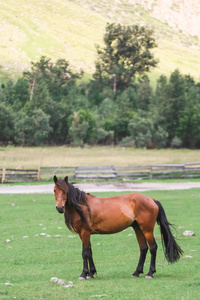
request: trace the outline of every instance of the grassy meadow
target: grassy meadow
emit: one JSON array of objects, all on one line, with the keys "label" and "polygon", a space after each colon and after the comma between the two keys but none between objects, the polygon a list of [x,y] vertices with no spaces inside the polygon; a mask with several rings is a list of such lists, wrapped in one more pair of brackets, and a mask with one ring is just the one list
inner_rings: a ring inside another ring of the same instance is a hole
[{"label": "grassy meadow", "polygon": [[30,147],[25,148],[21,147],[10,147],[0,147],[0,168],[22,168],[26,169],[30,168],[37,169],[39,165],[46,167],[54,167],[61,166],[65,167],[70,166],[70,167],[81,166],[98,166],[107,165],[124,166],[139,165],[162,164],[176,164],[194,162],[200,161],[200,151],[198,150],[179,149],[179,150],[174,149],[149,150],[118,147],[101,147],[79,148],[74,148],[65,146],[55,147]]},{"label": "grassy meadow", "polygon": [[[0,279],[0,299],[15,299],[19,300],[40,299],[54,300],[59,299],[91,299],[95,298],[116,299],[129,299],[144,300],[148,299],[187,300],[198,299],[200,291],[200,277],[199,258],[200,246],[199,237],[200,233],[199,222],[199,214],[200,188],[182,191],[153,191],[145,193],[161,201],[165,209],[169,221],[175,224],[177,228],[174,235],[178,238],[178,242],[185,252],[179,262],[171,265],[165,260],[161,245],[159,227],[155,226],[155,235],[158,244],[157,265],[157,272],[152,280],[145,279],[145,274],[136,279],[130,277],[135,269],[139,258],[139,250],[134,232],[129,228],[120,233],[111,235],[96,235],[92,236],[93,255],[98,274],[94,280],[78,281],[78,277],[82,270],[81,243],[78,236],[72,233],[66,228],[63,218],[55,209],[54,194],[48,195],[31,194],[25,195],[0,195],[0,221],[1,225],[0,236],[0,262],[1,266]],[[51,277],[56,277],[73,282],[74,287],[66,288],[50,281]],[[195,232],[195,236],[185,237],[181,234],[186,230],[191,230]],[[144,270],[147,274],[150,261],[150,256],[148,253]],[[106,195],[114,195],[118,193],[106,193]],[[104,192],[97,195],[105,196]]]}]

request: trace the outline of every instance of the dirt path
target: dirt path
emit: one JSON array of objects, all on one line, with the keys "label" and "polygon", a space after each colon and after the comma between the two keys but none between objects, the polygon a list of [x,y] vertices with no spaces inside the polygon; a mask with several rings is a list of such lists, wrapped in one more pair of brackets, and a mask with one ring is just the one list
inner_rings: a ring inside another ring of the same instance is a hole
[{"label": "dirt path", "polygon": [[[140,192],[138,191],[159,190],[180,190],[194,188],[200,188],[200,182],[194,182],[172,183],[135,183],[115,182],[111,182],[107,183],[85,183],[75,184],[75,186],[82,190],[86,192],[92,192],[121,191],[133,191]],[[25,185],[27,186],[20,185],[14,186],[4,185],[0,185],[0,194],[16,194],[23,193],[21,194],[32,193],[53,193],[53,188],[54,184],[45,184],[43,185]]]}]

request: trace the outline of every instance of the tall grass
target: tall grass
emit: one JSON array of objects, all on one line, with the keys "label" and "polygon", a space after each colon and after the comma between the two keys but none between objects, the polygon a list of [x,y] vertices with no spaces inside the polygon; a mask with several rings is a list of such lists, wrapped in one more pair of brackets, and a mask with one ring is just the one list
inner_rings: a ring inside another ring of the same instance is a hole
[{"label": "tall grass", "polygon": [[92,166],[105,165],[128,166],[134,165],[167,164],[175,164],[193,162],[199,161],[199,150],[192,150],[184,149],[176,150],[168,149],[156,150],[135,149],[119,147],[102,147],[82,148],[60,147],[45,147],[43,148],[39,147],[33,148],[11,147],[1,148],[0,149],[0,168],[33,168],[37,169],[39,165],[44,166],[50,166],[54,167],[59,166]]},{"label": "tall grass", "polygon": [[[120,233],[111,235],[92,235],[93,256],[99,276],[93,280],[77,281],[82,269],[81,242],[78,236],[69,232],[64,223],[63,215],[58,214],[55,208],[54,195],[40,195],[36,194],[22,195],[0,195],[0,220],[1,224],[0,239],[0,262],[1,266],[0,279],[0,299],[24,299],[46,299],[50,300],[61,299],[92,299],[101,297],[107,299],[132,299],[143,300],[147,299],[188,300],[198,299],[200,290],[199,253],[200,249],[199,238],[200,233],[199,224],[199,212],[200,188],[184,191],[153,191],[147,193],[156,199],[160,200],[165,209],[168,220],[176,225],[177,229],[173,234],[178,238],[178,242],[184,251],[184,256],[177,263],[170,265],[166,262],[161,245],[159,228],[156,224],[154,233],[158,243],[157,270],[153,280],[146,280],[142,274],[137,280],[130,277],[136,267],[139,257],[139,249],[134,232],[130,228]],[[65,288],[49,281],[51,277],[57,277],[69,281],[73,281],[75,287]],[[183,230],[193,230],[196,234],[192,237],[182,237]],[[148,254],[144,270],[147,274],[150,261],[150,255]],[[118,194],[116,193],[97,193],[102,196]],[[39,234],[46,232],[50,237]],[[4,285],[8,282],[12,285]],[[53,237],[58,235],[62,237]],[[9,238],[10,242],[6,242]]]}]

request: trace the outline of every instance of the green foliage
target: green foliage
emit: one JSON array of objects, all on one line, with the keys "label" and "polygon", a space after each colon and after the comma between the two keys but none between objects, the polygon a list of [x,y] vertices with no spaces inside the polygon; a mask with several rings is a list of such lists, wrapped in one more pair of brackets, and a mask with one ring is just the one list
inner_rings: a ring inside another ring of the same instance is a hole
[{"label": "green foliage", "polygon": [[14,98],[13,109],[14,111],[18,111],[21,110],[29,99],[30,95],[29,90],[29,84],[27,80],[23,78],[19,78],[14,87]]},{"label": "green foliage", "polygon": [[71,88],[75,87],[76,80],[82,77],[83,73],[82,70],[79,74],[72,71],[67,61],[63,59],[58,59],[54,64],[51,59],[44,56],[42,56],[39,62],[32,62],[32,66],[31,71],[27,71],[23,73],[24,78],[25,78],[30,82],[31,88],[31,100],[33,96],[36,99],[37,103],[40,102],[40,98],[46,98],[50,95],[54,101],[60,101],[62,96],[66,96]]},{"label": "green foliage", "polygon": [[128,118],[120,118],[116,117],[114,124],[115,139],[116,143],[117,143],[122,140],[123,137],[127,136],[128,130],[128,126],[130,119]]},{"label": "green foliage", "polygon": [[135,147],[135,141],[131,136],[127,136],[125,137],[121,140],[119,144],[122,146],[127,147]]},{"label": "green foliage", "polygon": [[14,115],[11,108],[6,106],[4,103],[0,103],[0,142],[1,144],[8,143],[13,141],[14,124],[13,117]]},{"label": "green foliage", "polygon": [[52,129],[49,124],[49,122],[50,116],[46,115],[41,109],[37,109],[36,111],[35,109],[33,116],[34,126],[34,130],[33,141],[34,145],[44,145]]},{"label": "green foliage", "polygon": [[12,80],[9,80],[6,85],[2,84],[1,88],[0,101],[4,103],[6,104],[4,105],[8,105],[12,106],[14,102],[14,84]]},{"label": "green foliage", "polygon": [[15,121],[15,142],[20,145],[29,145],[34,146],[43,145],[45,144],[50,132],[52,131],[52,129],[49,124],[49,121],[50,117],[43,112],[42,109],[38,109],[33,111],[31,116],[29,116],[23,112],[19,112],[16,116]]},{"label": "green foliage", "polygon": [[134,110],[134,105],[130,96],[132,96],[127,91],[123,91],[121,94],[120,93],[116,99],[117,107],[117,118],[125,118],[130,119],[134,113],[133,108]]},{"label": "green foliage", "polygon": [[182,140],[176,136],[172,139],[171,143],[171,147],[174,148],[180,148],[180,147],[182,144]]},{"label": "green foliage", "polygon": [[132,137],[135,141],[137,147],[141,148],[146,147],[151,143],[152,139],[153,123],[151,119],[150,118],[148,119],[145,117],[137,115],[135,115],[129,124],[129,131]]},{"label": "green foliage", "polygon": [[151,51],[156,45],[155,40],[153,36],[153,32],[144,26],[132,25],[134,26],[124,26],[120,24],[113,24],[107,24],[104,39],[105,47],[103,48],[97,46],[98,59],[96,63],[96,70],[93,76],[96,81],[98,81],[99,85],[103,87],[107,85],[111,87],[114,93],[118,90],[123,90],[131,85],[137,74],[141,75],[149,71],[151,67],[155,67],[157,63]]},{"label": "green foliage", "polygon": [[184,76],[180,74],[179,70],[175,70],[171,75],[169,80],[170,92],[168,102],[169,100],[169,105],[167,108],[167,120],[168,118],[167,130],[169,134],[169,138],[172,139],[174,135],[174,130],[176,131],[178,126],[179,120],[183,114],[183,112],[185,105],[186,101],[185,88]]},{"label": "green foliage", "polygon": [[114,139],[114,131],[110,130],[106,130],[101,127],[100,127],[96,129],[96,143],[102,144],[105,145],[109,145],[113,143]]},{"label": "green foliage", "polygon": [[138,113],[133,117],[128,126],[130,134],[135,141],[137,147],[141,148],[145,147],[149,148],[153,147],[162,148],[166,145],[166,140],[168,135],[166,131],[158,124],[158,118],[157,120],[155,113],[154,115],[150,112],[146,113],[145,111],[138,111]]},{"label": "green foliage", "polygon": [[191,148],[195,148],[195,147],[197,143],[200,139],[200,94],[198,90],[198,89],[193,86],[193,87],[189,88],[186,98],[186,104],[183,111],[183,115],[180,117],[179,121],[179,125],[177,129],[177,133],[178,133],[180,138],[183,140],[188,142]]},{"label": "green foliage", "polygon": [[15,143],[18,145],[29,145],[29,143],[32,144],[32,137],[34,133],[34,123],[32,117],[28,116],[26,113],[21,111],[20,113],[19,111],[15,118]]},{"label": "green foliage", "polygon": [[97,113],[98,113],[100,119],[103,120],[105,119],[106,120],[113,118],[114,113],[115,115],[116,107],[117,107],[115,102],[109,98],[105,98],[98,107]]},{"label": "green foliage", "polygon": [[141,110],[148,110],[148,107],[151,101],[152,93],[152,88],[151,88],[149,79],[147,76],[143,76],[143,78],[138,80],[140,81],[138,83],[136,86],[137,96],[137,108]]},{"label": "green foliage", "polygon": [[93,141],[95,124],[96,126],[95,120],[91,112],[82,109],[77,112],[78,113],[74,112],[74,114],[69,117],[69,134],[71,141],[74,146],[80,146],[84,144],[85,143],[92,143]]},{"label": "green foliage", "polygon": [[[104,71],[101,78],[94,75],[94,79],[87,82],[82,81],[82,72],[77,73],[72,71],[68,62],[60,59],[53,63],[50,58],[42,56],[38,62],[32,62],[32,69],[23,73],[23,77],[16,82],[9,80],[6,84],[2,84],[0,88],[0,104],[2,108],[0,114],[1,135],[0,144],[33,145],[57,145],[70,144],[74,146],[101,144],[108,145],[122,143],[134,145],[138,147],[156,148],[173,147],[182,147],[198,148],[200,144],[200,90],[199,86],[190,75],[182,75],[178,69],[172,72],[169,79],[163,75],[158,79],[155,92],[152,88],[148,77],[144,72],[147,67],[148,63],[144,64],[142,51],[147,47],[150,51],[155,42],[153,38],[147,36],[147,29],[142,27],[127,27],[119,25],[109,24],[105,36],[106,48],[99,50],[100,56],[106,53],[110,60],[106,66],[107,72],[110,67],[110,75]],[[131,75],[129,85],[124,81],[131,64],[129,60],[132,56],[133,46],[139,43],[136,55],[141,56],[139,60],[142,64],[141,71],[142,76],[139,76],[139,69]],[[117,71],[122,70],[118,88],[115,92],[111,83],[113,77],[113,70]],[[130,42],[130,49],[129,56],[126,61],[123,46],[126,50]],[[133,42],[133,34],[137,35]]]}]

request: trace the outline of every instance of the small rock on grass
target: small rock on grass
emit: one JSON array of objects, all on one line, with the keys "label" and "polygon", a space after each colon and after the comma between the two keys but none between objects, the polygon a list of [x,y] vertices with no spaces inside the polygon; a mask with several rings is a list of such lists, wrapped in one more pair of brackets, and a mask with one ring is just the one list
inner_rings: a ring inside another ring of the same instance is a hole
[{"label": "small rock on grass", "polygon": [[96,298],[107,297],[109,295],[105,294],[100,294],[102,295],[93,295],[89,297],[91,298]]},{"label": "small rock on grass", "polygon": [[55,282],[56,284],[59,278],[55,277],[52,277],[50,280],[50,282]]},{"label": "small rock on grass", "polygon": [[63,280],[56,277],[53,277],[49,280],[52,282],[54,282],[58,284],[58,285],[62,285],[66,284],[66,281]]},{"label": "small rock on grass", "polygon": [[72,281],[69,281],[67,286],[66,284],[64,287],[65,288],[75,287],[75,286]]},{"label": "small rock on grass", "polygon": [[58,279],[57,283],[58,285],[62,285],[66,284],[66,281],[61,279]]},{"label": "small rock on grass", "polygon": [[[60,279],[56,277],[52,277],[50,280],[50,282],[54,282],[58,284],[59,285],[65,285],[64,287],[67,288],[71,287],[75,287],[75,286],[72,281],[68,281],[68,283],[64,280]],[[68,284],[66,285],[64,284]]]},{"label": "small rock on grass", "polygon": [[3,285],[8,286],[15,286],[9,282],[5,282],[7,283],[2,283]]},{"label": "small rock on grass", "polygon": [[194,232],[192,231],[187,230],[183,232],[183,235],[186,236],[194,236]]}]

